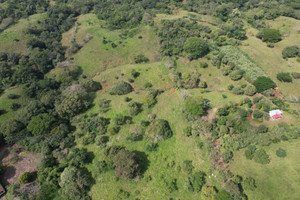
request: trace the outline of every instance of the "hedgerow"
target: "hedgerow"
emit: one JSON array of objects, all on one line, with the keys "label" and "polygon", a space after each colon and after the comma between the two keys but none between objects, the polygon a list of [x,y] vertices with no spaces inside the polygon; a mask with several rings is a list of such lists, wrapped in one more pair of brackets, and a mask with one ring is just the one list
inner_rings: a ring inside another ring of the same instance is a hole
[{"label": "hedgerow", "polygon": [[257,78],[261,76],[266,76],[264,72],[257,64],[253,62],[242,53],[238,48],[231,46],[223,46],[220,51],[218,58],[220,63],[223,63],[228,65],[239,70],[243,70],[243,75],[246,80],[253,83]]}]

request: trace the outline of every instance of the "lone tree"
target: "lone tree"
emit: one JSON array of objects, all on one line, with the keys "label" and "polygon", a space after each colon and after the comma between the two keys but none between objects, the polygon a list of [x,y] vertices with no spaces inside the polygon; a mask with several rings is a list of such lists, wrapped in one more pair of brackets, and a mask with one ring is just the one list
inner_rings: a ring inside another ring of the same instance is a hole
[{"label": "lone tree", "polygon": [[162,119],[158,119],[153,122],[152,123],[149,127],[147,131],[147,135],[148,134],[154,137],[162,139],[166,139],[171,137],[172,135],[173,134],[169,124],[168,121]]},{"label": "lone tree", "polygon": [[124,95],[129,93],[132,92],[133,88],[132,87],[129,83],[122,81],[121,82],[117,82],[112,88],[110,92],[111,95]]},{"label": "lone tree", "polygon": [[268,89],[270,89],[276,87],[276,83],[275,85],[274,81],[267,77],[261,76],[262,77],[258,77],[254,82],[253,84],[256,88],[258,93],[259,92],[262,92]]},{"label": "lone tree", "polygon": [[202,57],[209,53],[209,47],[207,43],[208,42],[206,42],[200,38],[195,37],[191,37],[187,39],[183,47],[184,51],[186,52],[190,59],[196,59],[200,57]]},{"label": "lone tree", "polygon": [[279,30],[274,29],[270,29],[266,28],[268,29],[263,29],[263,34],[262,39],[264,42],[268,42],[275,43],[280,41],[281,39],[281,35],[279,31]]},{"label": "lone tree", "polygon": [[209,105],[209,101],[204,99],[201,97],[190,97],[186,100],[185,105],[185,109],[187,112],[189,114],[193,116],[199,117],[205,115],[210,106]]},{"label": "lone tree", "polygon": [[125,149],[121,149],[113,158],[113,163],[115,167],[115,172],[117,177],[120,177],[126,179],[132,179],[141,174],[141,167],[139,163],[135,153],[131,151]]}]

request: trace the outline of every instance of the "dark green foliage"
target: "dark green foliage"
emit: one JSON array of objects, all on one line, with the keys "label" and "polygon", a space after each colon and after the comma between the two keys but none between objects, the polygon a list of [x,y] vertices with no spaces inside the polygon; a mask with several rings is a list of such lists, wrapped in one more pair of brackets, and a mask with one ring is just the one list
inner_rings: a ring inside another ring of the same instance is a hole
[{"label": "dark green foliage", "polygon": [[218,108],[217,113],[219,116],[227,116],[229,113],[228,107],[221,107],[223,108]]},{"label": "dark green foliage", "polygon": [[192,38],[188,38],[184,44],[183,49],[187,54],[190,59],[196,59],[200,57],[202,57],[209,53],[209,48],[208,43],[201,39],[202,38],[190,37]]},{"label": "dark green foliage", "polygon": [[259,111],[261,110],[255,109],[253,112],[253,117],[256,119],[262,118],[263,116],[263,112]]},{"label": "dark green foliage", "polygon": [[204,172],[198,171],[200,172],[196,172],[188,177],[186,180],[185,186],[187,190],[194,192],[200,192],[203,186],[203,184],[204,186],[206,182],[205,180],[205,176],[206,176]]},{"label": "dark green foliage", "polygon": [[10,94],[6,97],[9,99],[17,99],[21,96],[20,95],[14,94]]},{"label": "dark green foliage", "polygon": [[283,58],[292,58],[300,55],[300,48],[298,46],[294,45],[295,46],[288,46],[283,49],[282,54]]},{"label": "dark green foliage", "polygon": [[105,146],[108,141],[109,141],[109,137],[107,136],[102,136],[98,135],[97,137],[96,135],[95,141],[96,145],[101,146]]},{"label": "dark green foliage", "polygon": [[231,91],[234,87],[235,86],[231,84],[228,86],[228,90],[230,90]]},{"label": "dark green foliage", "polygon": [[146,147],[146,151],[153,152],[153,151],[157,151],[158,145],[158,143],[149,143],[151,144],[147,144]]},{"label": "dark green foliage", "polygon": [[78,200],[83,198],[88,190],[89,185],[91,184],[92,180],[89,174],[84,170],[77,168],[73,166],[68,166],[70,167],[65,168],[63,172],[61,173],[60,178],[59,185],[61,186],[62,190],[62,195],[67,198],[70,199]]},{"label": "dark green foliage", "polygon": [[226,152],[222,153],[223,162],[228,163],[233,157],[233,153],[230,151],[224,151]]},{"label": "dark green foliage", "polygon": [[253,190],[251,191],[255,190],[256,186],[255,179],[254,179],[251,177],[247,177],[242,183],[243,189],[248,190]]},{"label": "dark green foliage", "polygon": [[141,74],[138,72],[134,69],[132,69],[131,72],[131,74],[133,78],[136,78]]},{"label": "dark green foliage", "polygon": [[262,92],[268,89],[270,89],[276,87],[276,85],[270,78],[266,77],[258,77],[254,82],[253,84],[256,88],[258,92]]},{"label": "dark green foliage", "polygon": [[18,178],[18,183],[20,184],[24,184],[32,182],[36,177],[36,172],[23,172]]},{"label": "dark green foliage", "polygon": [[141,104],[137,102],[131,102],[128,104],[129,110],[130,115],[135,115],[139,114],[142,110],[142,104]]},{"label": "dark green foliage", "polygon": [[110,126],[107,131],[110,135],[114,135],[118,133],[120,131],[120,127],[115,125],[114,126]]},{"label": "dark green foliage", "polygon": [[202,63],[204,62],[200,62],[200,68],[207,68],[208,66],[208,64],[206,62]]},{"label": "dark green foliage", "polygon": [[141,54],[140,54],[134,57],[134,63],[138,63],[136,64],[141,63],[145,63],[149,62],[149,60],[145,55]]},{"label": "dark green foliage", "polygon": [[14,111],[18,110],[21,106],[20,104],[16,103],[12,103],[10,106],[10,108]]},{"label": "dark green foliage", "polygon": [[260,133],[267,133],[268,131],[268,127],[265,126],[265,125],[261,125],[257,127],[257,132]]},{"label": "dark green foliage", "polygon": [[273,29],[269,29],[269,28],[267,29],[263,29],[263,35],[262,39],[264,42],[268,42],[275,43],[280,41],[281,39],[281,35],[279,31],[280,30]]},{"label": "dark green foliage", "polygon": [[279,81],[286,82],[292,82],[292,78],[290,74],[288,73],[282,72],[277,74],[277,78]]},{"label": "dark green foliage", "polygon": [[242,119],[246,119],[248,117],[249,113],[248,111],[242,108],[241,107],[238,111],[238,113],[241,118]]},{"label": "dark green foliage", "polygon": [[103,99],[102,98],[99,102],[100,111],[101,113],[105,113],[109,111],[110,109],[110,104],[111,100]]},{"label": "dark green foliage", "polygon": [[248,85],[244,90],[244,94],[249,96],[253,96],[257,91],[255,87],[256,86]]},{"label": "dark green foliage", "polygon": [[229,75],[232,80],[236,81],[241,79],[242,77],[242,75],[240,71],[234,71],[229,74],[231,75]]},{"label": "dark green foliage", "polygon": [[101,174],[114,169],[113,163],[108,161],[102,160],[104,161],[100,161],[96,160],[97,161],[93,162],[96,168],[96,170],[97,174]]},{"label": "dark green foliage", "polygon": [[123,116],[125,115],[118,114],[118,116],[117,114],[113,120],[113,123],[114,125],[119,126],[123,125],[127,123],[128,124],[130,124],[132,120],[132,118],[128,116]]},{"label": "dark green foliage", "polygon": [[88,107],[90,104],[90,102],[87,95],[85,93],[79,92],[69,92],[64,98],[60,104],[56,107],[56,110],[59,115],[60,116],[66,118],[72,117],[88,108]]},{"label": "dark green foliage", "polygon": [[77,167],[83,166],[83,165],[91,162],[89,154],[87,151],[87,149],[81,149],[76,148],[72,149],[67,157],[68,162],[69,164],[74,166]]},{"label": "dark green foliage", "polygon": [[281,148],[278,148],[276,151],[276,155],[281,158],[285,158],[286,156],[287,155],[285,150]]},{"label": "dark green foliage", "polygon": [[144,85],[144,88],[151,88],[152,87],[152,83],[148,82],[147,81]]},{"label": "dark green foliage", "polygon": [[90,92],[94,92],[102,89],[102,85],[98,82],[94,81],[91,79],[85,78],[87,79],[83,79],[80,81],[80,85],[84,87],[86,90],[86,91]]},{"label": "dark green foliage", "polygon": [[266,164],[270,163],[270,159],[268,155],[264,149],[259,149],[254,153],[253,160],[257,163],[262,164]]},{"label": "dark green foliage", "polygon": [[200,149],[202,149],[204,145],[204,143],[200,141],[201,142],[197,142],[197,147]]},{"label": "dark green foliage", "polygon": [[188,126],[184,128],[183,131],[184,135],[188,137],[192,136],[192,127],[190,126]]},{"label": "dark green foliage", "polygon": [[232,91],[233,93],[237,95],[241,95],[245,93],[244,92],[243,88],[239,87],[241,86],[237,86],[233,88]]},{"label": "dark green foliage", "polygon": [[208,109],[210,108],[209,101],[200,97],[190,97],[186,100],[185,105],[185,109],[187,113],[193,116],[198,117],[202,116],[206,114]]},{"label": "dark green foliage", "polygon": [[182,165],[182,169],[184,172],[189,174],[192,173],[192,172],[194,168],[194,167],[191,160],[184,160]]},{"label": "dark green foliage", "polygon": [[133,152],[123,149],[122,148],[113,158],[113,163],[115,167],[115,172],[117,177],[120,177],[126,179],[132,179],[141,174],[141,167],[137,160],[136,154]]},{"label": "dark green foliage", "polygon": [[161,119],[156,119],[158,120],[153,121],[147,130],[147,134],[153,137],[160,139],[166,139],[171,137],[172,135],[173,134],[169,124],[168,121]]},{"label": "dark green foliage", "polygon": [[218,192],[215,197],[215,200],[233,200],[233,198],[229,193],[224,190],[222,190]]},{"label": "dark green foliage", "polygon": [[173,179],[169,180],[164,180],[164,182],[163,182],[168,192],[171,193],[177,190],[178,190],[177,181],[177,179]]},{"label": "dark green foliage", "polygon": [[27,130],[31,132],[34,135],[38,136],[43,135],[50,134],[50,132],[53,127],[54,126],[52,126],[55,121],[55,118],[52,116],[46,113],[42,113],[44,114],[40,114],[32,118],[27,127]]},{"label": "dark green foliage", "polygon": [[124,95],[129,93],[133,91],[133,90],[132,86],[128,83],[123,81],[119,82],[117,82],[112,88],[110,92],[111,95]]},{"label": "dark green foliage", "polygon": [[[166,20],[162,21],[162,25],[160,29],[159,30],[158,35],[160,38],[160,51],[163,55],[168,56],[177,55],[181,55],[183,50],[183,46],[185,45],[186,38],[196,37],[200,37],[201,32],[206,33],[210,33],[211,29],[207,26],[205,26],[193,21],[182,19],[178,19],[176,20]],[[200,52],[204,54],[205,54],[208,49],[204,48],[202,49],[206,51],[198,51]],[[205,45],[205,43],[203,47],[207,46]],[[198,52],[195,56],[198,54],[199,56]],[[192,50],[191,53],[193,52]]]}]

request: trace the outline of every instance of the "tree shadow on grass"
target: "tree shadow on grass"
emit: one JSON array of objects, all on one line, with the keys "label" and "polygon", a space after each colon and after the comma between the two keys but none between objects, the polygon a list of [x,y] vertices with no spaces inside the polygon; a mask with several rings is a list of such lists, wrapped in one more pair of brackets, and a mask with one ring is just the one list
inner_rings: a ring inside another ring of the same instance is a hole
[{"label": "tree shadow on grass", "polygon": [[135,153],[138,160],[137,160],[141,167],[141,174],[144,174],[150,165],[150,161],[148,160],[148,156],[145,152],[135,151],[133,152]]}]

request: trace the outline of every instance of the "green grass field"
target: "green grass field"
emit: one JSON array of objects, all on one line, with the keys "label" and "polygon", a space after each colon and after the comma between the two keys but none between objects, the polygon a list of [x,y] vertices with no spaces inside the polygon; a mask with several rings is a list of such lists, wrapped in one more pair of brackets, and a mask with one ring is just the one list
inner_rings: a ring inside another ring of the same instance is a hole
[{"label": "green grass field", "polygon": [[25,34],[25,32],[28,27],[36,25],[38,20],[41,20],[44,16],[44,14],[35,14],[26,19],[21,19],[15,24],[7,28],[7,29],[0,33],[0,52],[18,53],[23,54],[27,53],[28,51],[27,47],[26,46],[26,42],[29,36]]},{"label": "green grass field", "polygon": [[[4,110],[7,112],[4,114],[0,115],[0,121],[3,121],[9,119],[13,117],[17,114],[17,111],[13,111],[10,107],[13,103],[16,103],[21,105],[21,107],[25,106],[26,105],[30,102],[30,99],[24,95],[21,89],[21,88],[20,88],[15,87],[7,89],[4,93],[1,94],[0,99],[0,110]],[[15,94],[21,96],[17,99],[13,99],[15,100],[8,99],[8,95],[10,94]],[[19,109],[21,109],[20,107]]]},{"label": "green grass field", "polygon": [[[267,165],[263,165],[256,163],[252,160],[247,160],[244,155],[244,149],[236,152],[232,163],[230,166],[230,170],[235,174],[240,175],[244,177],[253,177],[256,181],[257,189],[253,191],[246,191],[246,193],[250,199],[268,200],[277,199],[299,199],[300,193],[299,188],[300,182],[299,178],[300,174],[300,162],[299,158],[300,148],[299,150],[300,140],[294,140],[287,142],[281,142],[277,144],[273,144],[268,147],[263,147],[271,158],[271,162]],[[287,153],[287,157],[283,158],[277,157],[275,153],[278,148],[283,148]]]}]

